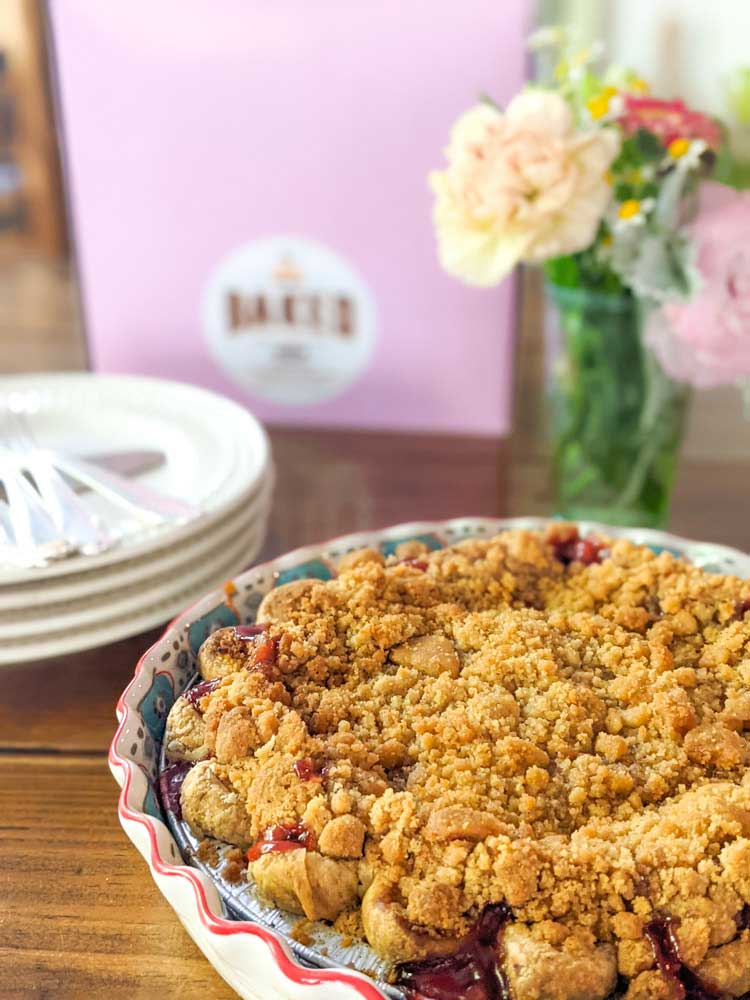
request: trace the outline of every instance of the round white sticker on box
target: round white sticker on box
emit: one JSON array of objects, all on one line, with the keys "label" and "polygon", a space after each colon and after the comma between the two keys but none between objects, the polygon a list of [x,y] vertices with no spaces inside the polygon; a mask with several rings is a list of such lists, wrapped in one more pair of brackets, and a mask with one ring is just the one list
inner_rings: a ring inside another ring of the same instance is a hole
[{"label": "round white sticker on box", "polygon": [[207,283],[203,303],[203,330],[213,358],[230,379],[249,392],[281,404],[304,405],[332,399],[346,390],[367,368],[375,346],[376,312],[372,293],[356,270],[334,251],[311,240],[294,237],[274,237],[251,242],[235,250],[220,262]]}]

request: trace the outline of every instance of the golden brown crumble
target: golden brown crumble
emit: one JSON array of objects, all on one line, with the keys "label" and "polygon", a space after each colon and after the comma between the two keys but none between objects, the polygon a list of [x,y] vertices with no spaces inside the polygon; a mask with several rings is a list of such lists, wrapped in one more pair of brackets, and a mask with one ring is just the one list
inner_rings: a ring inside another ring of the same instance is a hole
[{"label": "golden brown crumble", "polygon": [[314,936],[312,932],[315,926],[307,919],[303,918],[295,924],[291,931],[291,937],[301,944],[309,947],[314,944]]},{"label": "golden brown crumble", "polygon": [[213,839],[205,838],[199,842],[196,850],[196,854],[199,860],[209,865],[216,866],[219,862],[218,846]]},{"label": "golden brown crumble", "polygon": [[243,880],[245,872],[246,864],[244,856],[242,852],[239,848],[233,848],[225,853],[222,860],[223,862],[220,872],[222,878],[231,884],[236,884]]},{"label": "golden brown crumble", "polygon": [[[519,1000],[545,997],[536,963],[574,983],[560,996],[605,997],[619,974],[629,982],[628,999],[673,997],[643,928],[657,913],[672,916],[682,961],[733,997],[750,990],[750,938],[739,919],[750,900],[750,778],[747,737],[750,712],[750,584],[705,572],[678,558],[619,539],[600,562],[562,564],[555,552],[568,527],[556,527],[546,536],[519,530],[429,553],[414,543],[387,561],[373,549],[351,554],[332,582],[303,581],[270,593],[259,613],[275,646],[272,666],[254,663],[256,644],[224,629],[208,639],[199,657],[202,674],[222,681],[187,713],[183,698],[173,708],[172,738],[195,763],[183,786],[183,812],[195,829],[246,847],[261,840],[272,827],[300,824],[314,837],[307,850],[265,854],[250,863],[251,874],[276,902],[311,919],[322,916],[367,937],[380,954],[395,961],[453,949],[487,903],[506,901],[516,920],[506,933],[506,954],[520,963],[510,978]],[[574,970],[588,954],[585,974]]]}]

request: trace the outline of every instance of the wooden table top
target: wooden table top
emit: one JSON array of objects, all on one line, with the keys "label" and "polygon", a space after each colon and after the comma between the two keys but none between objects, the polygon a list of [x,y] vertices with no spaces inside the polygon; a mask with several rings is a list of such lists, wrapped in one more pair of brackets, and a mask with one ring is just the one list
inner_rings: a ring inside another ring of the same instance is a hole
[{"label": "wooden table top", "polygon": [[[138,656],[160,633],[156,630],[102,649],[4,669],[0,716],[0,995],[4,998],[138,998],[228,1000],[234,995],[192,943],[152,881],[146,865],[120,829],[116,813],[117,788],[107,769],[106,752],[115,727],[114,703],[132,674]],[[518,451],[511,463],[511,444],[494,439],[283,430],[271,433],[279,480],[264,557],[342,533],[405,521],[471,514],[492,516],[549,512],[544,462]],[[750,548],[745,498],[750,484],[746,465],[685,465],[676,493],[673,527],[680,532]]]}]

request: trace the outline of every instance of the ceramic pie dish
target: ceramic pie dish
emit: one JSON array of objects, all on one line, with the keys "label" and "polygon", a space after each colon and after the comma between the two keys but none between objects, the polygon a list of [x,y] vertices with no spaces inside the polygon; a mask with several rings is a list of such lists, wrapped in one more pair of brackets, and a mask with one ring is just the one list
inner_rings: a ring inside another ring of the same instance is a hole
[{"label": "ceramic pie dish", "polygon": [[[148,862],[157,883],[194,939],[218,970],[242,997],[393,996],[392,989],[345,968],[311,969],[294,958],[293,948],[304,963],[316,961],[316,955],[285,935],[285,929],[228,918],[239,911],[206,864],[201,870],[185,865],[180,850],[191,847],[177,829],[179,845],[165,823],[156,787],[162,739],[167,712],[195,674],[195,654],[206,637],[218,627],[253,623],[260,602],[272,587],[305,578],[331,579],[340,560],[350,552],[367,546],[390,554],[399,542],[417,538],[430,549],[439,549],[469,538],[487,539],[507,528],[541,529],[547,523],[540,519],[493,520],[465,519],[447,522],[404,525],[383,531],[350,536],[319,546],[303,549],[245,573],[236,580],[235,608],[228,607],[221,592],[213,592],[178,618],[139,663],[134,678],[118,703],[119,727],[110,752],[110,765],[121,786],[120,815],[124,828]],[[739,552],[720,546],[686,541],[660,532],[617,529],[583,523],[579,527],[581,536],[593,531],[611,537],[621,537],[684,557],[699,568],[746,578],[750,575],[750,559]],[[321,964],[330,963],[330,957],[317,956]],[[257,918],[273,924],[266,913]]]}]

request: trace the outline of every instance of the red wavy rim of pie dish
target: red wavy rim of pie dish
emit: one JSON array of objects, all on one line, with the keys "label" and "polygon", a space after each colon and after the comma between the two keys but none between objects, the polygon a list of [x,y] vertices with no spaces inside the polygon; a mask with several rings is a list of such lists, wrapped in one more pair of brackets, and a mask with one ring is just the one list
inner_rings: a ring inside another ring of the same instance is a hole
[{"label": "red wavy rim of pie dish", "polygon": [[197,873],[185,865],[169,864],[160,854],[156,836],[155,823],[161,822],[143,813],[135,811],[128,806],[127,799],[136,764],[118,753],[116,745],[128,722],[131,711],[125,700],[127,695],[142,673],[147,658],[175,626],[177,621],[203,601],[203,597],[185,609],[168,624],[159,639],[147,649],[138,661],[133,676],[117,702],[117,711],[122,715],[109,749],[108,760],[110,765],[121,769],[125,775],[118,802],[119,819],[139,823],[147,830],[150,844],[150,866],[161,875],[185,879],[194,891],[199,920],[209,933],[221,936],[247,934],[260,939],[267,945],[278,968],[293,984],[311,986],[333,982],[349,986],[367,1000],[383,1000],[382,992],[358,975],[332,969],[310,970],[301,966],[288,955],[279,937],[269,929],[246,921],[231,921],[216,915],[209,906],[204,887]]}]

